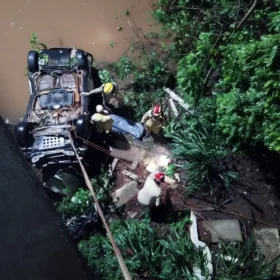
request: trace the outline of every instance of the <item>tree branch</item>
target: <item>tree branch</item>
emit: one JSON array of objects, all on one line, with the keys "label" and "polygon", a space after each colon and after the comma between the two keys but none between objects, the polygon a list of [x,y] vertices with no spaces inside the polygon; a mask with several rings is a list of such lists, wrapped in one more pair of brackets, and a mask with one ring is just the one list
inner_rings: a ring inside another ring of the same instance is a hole
[{"label": "tree branch", "polygon": [[240,29],[240,28],[247,19],[251,14],[254,10],[256,6],[258,0],[255,0],[253,4],[246,14],[240,22],[236,28],[236,30]]},{"label": "tree branch", "polygon": [[[244,23],[248,18],[254,10],[258,1],[259,0],[255,0],[253,4],[246,14],[242,19],[238,25],[231,33],[228,38],[229,39],[231,35],[232,35],[234,31],[239,30]],[[211,67],[206,76],[204,80],[204,85],[206,85],[206,83],[207,83],[210,76],[213,70],[213,67]],[[219,40],[221,38],[218,38],[218,42]]]}]

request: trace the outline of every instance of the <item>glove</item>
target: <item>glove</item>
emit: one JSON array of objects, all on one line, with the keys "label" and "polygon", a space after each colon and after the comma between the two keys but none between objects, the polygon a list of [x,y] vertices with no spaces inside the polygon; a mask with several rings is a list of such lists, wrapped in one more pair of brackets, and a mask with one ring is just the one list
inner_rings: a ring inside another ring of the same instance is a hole
[{"label": "glove", "polygon": [[84,96],[88,96],[88,93],[87,92],[83,92],[79,95]]}]

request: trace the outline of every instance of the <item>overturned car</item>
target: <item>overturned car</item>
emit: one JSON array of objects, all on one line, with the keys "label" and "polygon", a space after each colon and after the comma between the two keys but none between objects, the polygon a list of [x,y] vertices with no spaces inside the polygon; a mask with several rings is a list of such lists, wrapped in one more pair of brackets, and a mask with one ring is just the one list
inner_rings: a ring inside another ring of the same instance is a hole
[{"label": "overturned car", "polygon": [[[26,113],[23,119],[15,128],[15,136],[18,143],[27,157],[34,166],[45,166],[51,164],[72,164],[76,162],[75,155],[70,143],[69,132],[75,130],[78,136],[84,138],[87,136],[90,116],[88,109],[88,99],[80,95],[81,92],[89,91],[94,88],[94,84],[91,69],[93,59],[92,55],[82,50],[63,48],[44,49],[39,53],[31,50],[28,54],[28,75],[30,90],[30,97]],[[75,140],[81,158],[86,150],[82,141]]]}]

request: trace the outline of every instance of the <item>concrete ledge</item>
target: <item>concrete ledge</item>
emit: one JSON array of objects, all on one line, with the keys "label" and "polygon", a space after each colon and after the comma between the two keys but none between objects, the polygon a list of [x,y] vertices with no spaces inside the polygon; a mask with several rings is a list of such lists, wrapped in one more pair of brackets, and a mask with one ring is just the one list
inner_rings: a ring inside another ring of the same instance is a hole
[{"label": "concrete ledge", "polygon": [[0,117],[0,195],[0,218],[1,226],[0,235],[1,241],[0,245],[1,279],[14,280],[12,279],[47,280],[98,279],[89,270],[77,252],[59,218],[53,210],[43,190],[43,186],[35,175],[31,167],[27,162],[17,145],[13,137]]}]

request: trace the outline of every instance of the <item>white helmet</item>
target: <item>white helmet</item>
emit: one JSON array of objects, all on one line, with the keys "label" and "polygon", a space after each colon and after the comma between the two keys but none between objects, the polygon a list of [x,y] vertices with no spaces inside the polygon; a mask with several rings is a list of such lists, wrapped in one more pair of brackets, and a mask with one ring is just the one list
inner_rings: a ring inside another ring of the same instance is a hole
[{"label": "white helmet", "polygon": [[103,106],[101,105],[97,105],[96,108],[97,113],[101,113],[103,110]]}]

